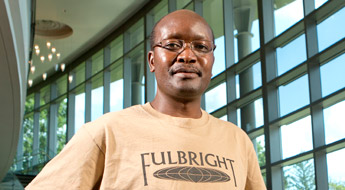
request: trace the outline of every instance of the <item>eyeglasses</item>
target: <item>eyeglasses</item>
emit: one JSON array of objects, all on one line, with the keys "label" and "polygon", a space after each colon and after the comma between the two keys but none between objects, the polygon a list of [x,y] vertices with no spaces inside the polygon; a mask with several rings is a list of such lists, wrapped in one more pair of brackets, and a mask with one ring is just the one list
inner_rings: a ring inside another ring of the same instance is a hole
[{"label": "eyeglasses", "polygon": [[[181,53],[186,47],[186,43],[187,44],[184,40],[176,39],[165,39],[160,42],[152,47],[152,49],[156,47],[160,47],[177,53]],[[189,46],[194,53],[202,54],[206,54],[213,51],[216,47],[213,43],[212,41],[202,40],[195,40],[188,43],[190,44]]]}]

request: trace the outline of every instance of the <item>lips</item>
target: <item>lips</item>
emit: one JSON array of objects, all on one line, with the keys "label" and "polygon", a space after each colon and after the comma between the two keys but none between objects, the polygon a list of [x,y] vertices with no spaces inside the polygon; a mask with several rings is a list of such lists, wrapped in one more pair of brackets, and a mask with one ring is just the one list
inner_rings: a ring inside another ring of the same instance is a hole
[{"label": "lips", "polygon": [[194,73],[198,75],[200,77],[202,76],[202,72],[196,68],[192,67],[180,67],[176,68],[172,69],[172,70],[171,74],[173,75],[179,73]]}]

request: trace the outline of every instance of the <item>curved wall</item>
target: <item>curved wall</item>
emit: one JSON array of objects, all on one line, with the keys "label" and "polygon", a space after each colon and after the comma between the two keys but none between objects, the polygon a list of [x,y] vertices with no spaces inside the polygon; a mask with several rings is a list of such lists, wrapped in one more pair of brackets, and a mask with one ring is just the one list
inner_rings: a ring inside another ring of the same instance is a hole
[{"label": "curved wall", "polygon": [[18,140],[23,117],[26,94],[27,77],[30,40],[31,1],[11,0],[2,0],[0,3],[0,181],[8,171],[13,161],[17,148]]}]

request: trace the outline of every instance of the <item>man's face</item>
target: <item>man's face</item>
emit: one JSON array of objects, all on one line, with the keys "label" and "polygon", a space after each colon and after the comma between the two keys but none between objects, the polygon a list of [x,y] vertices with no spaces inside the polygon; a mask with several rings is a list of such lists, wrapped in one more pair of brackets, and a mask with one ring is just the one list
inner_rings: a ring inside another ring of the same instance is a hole
[{"label": "man's face", "polygon": [[213,51],[206,53],[200,53],[191,49],[190,42],[197,40],[202,40],[214,42],[211,30],[205,21],[198,15],[194,13],[181,11],[182,12],[170,14],[156,26],[155,45],[167,39],[175,39],[182,40],[187,44],[182,52],[174,52],[159,46],[156,46],[153,50],[149,52],[149,58],[150,70],[155,73],[159,92],[174,98],[189,99],[194,99],[201,96],[206,89],[210,81],[212,74],[212,68],[214,60]]}]

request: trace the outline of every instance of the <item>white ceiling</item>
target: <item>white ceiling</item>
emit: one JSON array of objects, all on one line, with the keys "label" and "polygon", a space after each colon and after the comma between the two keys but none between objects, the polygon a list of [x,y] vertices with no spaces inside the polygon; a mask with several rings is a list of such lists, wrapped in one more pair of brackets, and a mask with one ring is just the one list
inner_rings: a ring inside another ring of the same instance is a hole
[{"label": "white ceiling", "polygon": [[[145,5],[150,0],[68,0],[36,0],[36,20],[54,20],[69,25],[73,30],[73,34],[67,38],[61,39],[49,39],[36,35],[34,38],[34,45],[39,45],[40,49],[40,53],[38,57],[33,51],[32,62],[35,67],[35,71],[33,75],[30,71],[29,79],[32,79],[34,85],[42,81],[42,74],[46,72],[48,78],[54,74],[54,72],[61,72],[61,70],[55,71],[55,65],[63,63],[68,63],[84,53],[102,39],[105,35],[109,34],[119,26],[124,23],[125,19],[132,15]],[[52,61],[48,60],[47,55],[52,51],[47,49],[45,44],[49,40],[61,55],[59,60],[54,54]],[[45,55],[45,61],[42,63],[39,58],[41,55]]]}]

